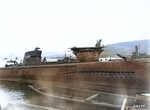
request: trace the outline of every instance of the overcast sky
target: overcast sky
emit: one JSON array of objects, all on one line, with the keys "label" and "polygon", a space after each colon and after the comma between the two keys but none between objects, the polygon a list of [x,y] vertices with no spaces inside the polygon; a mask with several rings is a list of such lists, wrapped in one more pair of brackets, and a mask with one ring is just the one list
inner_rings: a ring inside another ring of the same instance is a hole
[{"label": "overcast sky", "polygon": [[84,46],[94,46],[97,39],[102,39],[104,45],[109,44],[128,41],[144,39],[150,39],[150,0],[0,0],[0,54],[3,55],[11,53],[22,55],[26,51],[32,50],[36,47],[40,47],[43,52],[47,52],[62,51],[62,52],[68,48],[75,46],[79,47]]}]

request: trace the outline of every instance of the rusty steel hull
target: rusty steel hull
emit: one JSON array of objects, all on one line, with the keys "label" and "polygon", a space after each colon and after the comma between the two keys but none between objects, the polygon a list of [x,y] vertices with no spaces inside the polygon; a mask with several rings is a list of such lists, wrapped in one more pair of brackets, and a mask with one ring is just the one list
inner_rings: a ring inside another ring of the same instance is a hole
[{"label": "rusty steel hull", "polygon": [[75,63],[65,64],[50,65],[30,66],[12,67],[6,68],[0,68],[0,80],[9,81],[13,81],[17,82],[28,83],[44,85],[62,86],[65,87],[78,88],[82,89],[99,91],[104,92],[115,93],[120,94],[133,95],[143,93],[148,93],[150,92],[149,87],[149,76],[149,66],[135,61],[129,60],[119,60],[121,61],[100,62]]}]

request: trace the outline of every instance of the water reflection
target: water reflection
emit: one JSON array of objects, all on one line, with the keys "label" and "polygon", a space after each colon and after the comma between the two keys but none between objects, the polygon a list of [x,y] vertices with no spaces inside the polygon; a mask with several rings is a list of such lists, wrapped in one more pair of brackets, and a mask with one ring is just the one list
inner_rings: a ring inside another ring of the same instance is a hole
[{"label": "water reflection", "polygon": [[[40,96],[28,87],[28,84],[22,84],[11,82],[4,82],[0,81],[0,102],[2,110],[3,110],[7,107],[11,105],[15,106],[19,104],[23,104],[27,105],[32,104],[30,105],[35,105],[47,107],[59,109],[64,110],[69,109],[78,110],[80,107],[80,110],[85,110],[86,107],[86,110],[88,105],[89,110],[92,110],[93,106],[93,105],[89,104],[89,105],[82,103],[81,105],[79,102],[75,102],[65,101],[62,99],[56,99],[52,97],[51,98],[47,98],[47,100],[44,100],[45,98],[41,96]],[[109,110],[115,110],[117,109],[110,109],[109,107],[103,108],[102,106],[94,105],[94,107],[98,110],[101,108],[101,110]],[[18,105],[16,108],[12,109],[6,109],[9,110],[28,110],[30,109],[26,109],[18,108]],[[36,110],[38,109],[33,109]]]},{"label": "water reflection", "polygon": [[[6,109],[8,106],[15,105],[16,108],[7,109],[8,110],[34,110],[32,109],[23,109],[16,105],[22,104],[23,105],[36,105],[53,108],[64,110],[68,109],[79,110],[77,109],[83,110],[87,109],[89,110],[93,110],[93,108],[99,110],[121,110],[117,108],[107,107],[102,106],[95,104],[96,105],[90,104],[80,103],[78,102],[66,101],[62,99],[58,98],[50,97],[45,97],[41,96],[34,91],[29,88],[28,84],[17,83],[11,82],[6,82],[0,81],[0,103],[2,110],[6,110]],[[129,99],[128,97],[128,105],[132,107],[135,106],[140,106],[140,108],[144,106],[147,107],[145,108],[149,107],[149,105],[146,100],[141,102],[137,100],[138,101],[132,100],[134,99],[130,100]],[[122,101],[120,101],[120,106],[122,103]],[[36,110],[42,110],[40,109],[33,109]],[[97,98],[99,98],[98,96]],[[110,100],[109,98],[108,100]]]},{"label": "water reflection", "polygon": [[45,102],[38,97],[37,96],[29,87],[28,84],[18,83],[12,82],[8,82],[0,81],[0,105],[2,110],[48,110],[46,109],[40,109],[39,106],[44,106],[42,107],[49,106],[51,108],[49,105],[45,104]]}]

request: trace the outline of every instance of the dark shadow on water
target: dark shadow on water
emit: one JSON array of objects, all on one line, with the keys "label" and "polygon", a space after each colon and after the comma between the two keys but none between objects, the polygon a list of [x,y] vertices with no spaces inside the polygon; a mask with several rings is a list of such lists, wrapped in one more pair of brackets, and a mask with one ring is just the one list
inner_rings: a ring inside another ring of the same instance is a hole
[{"label": "dark shadow on water", "polygon": [[47,98],[38,94],[30,88],[29,88],[28,84],[16,83],[12,82],[8,82],[0,81],[0,92],[1,90],[5,91],[4,94],[8,94],[11,95],[12,99],[14,99],[9,102],[10,103],[14,103],[20,101],[18,102],[23,102],[24,104],[28,104],[41,106],[53,108],[64,110],[68,109],[73,110],[86,110],[84,109],[89,110],[118,110],[115,108],[110,107],[95,105],[81,102],[69,101],[63,99],[55,98],[51,97]]}]

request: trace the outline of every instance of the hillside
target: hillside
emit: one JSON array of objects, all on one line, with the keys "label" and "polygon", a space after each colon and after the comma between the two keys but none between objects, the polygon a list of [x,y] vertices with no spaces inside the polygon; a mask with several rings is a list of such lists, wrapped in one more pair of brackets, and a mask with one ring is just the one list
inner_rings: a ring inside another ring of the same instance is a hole
[{"label": "hillside", "polygon": [[[150,55],[150,40],[135,40],[137,41],[121,42],[113,44],[107,45],[104,46],[104,51],[101,53],[100,57],[104,57],[115,56],[117,54],[131,55],[133,51],[134,53],[135,51],[135,46],[141,45],[140,46],[140,53],[148,53],[146,54]],[[65,52],[64,53],[58,52],[43,52],[42,55],[43,58],[45,56],[50,58],[63,57],[65,56],[65,53],[66,53],[67,57],[68,56],[76,57],[71,53],[73,52]],[[9,53],[11,54],[4,56],[0,56],[0,58],[10,58],[10,59],[18,57],[18,56],[13,53]],[[24,56],[20,57],[23,58],[23,57]]]},{"label": "hillside", "polygon": [[135,41],[123,42],[107,45],[105,45],[104,52],[103,51],[101,55],[102,57],[105,56],[115,56],[116,54],[120,54],[131,55],[133,51],[134,53],[135,51],[135,46],[138,46],[139,44],[140,48],[140,53],[148,53],[146,54],[150,55],[150,40],[137,40]]}]

